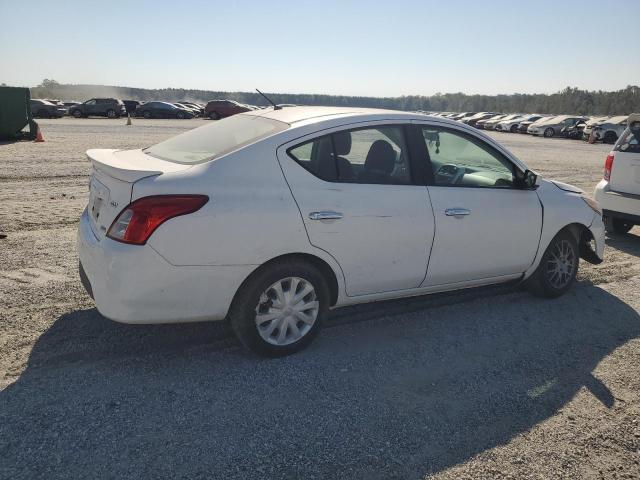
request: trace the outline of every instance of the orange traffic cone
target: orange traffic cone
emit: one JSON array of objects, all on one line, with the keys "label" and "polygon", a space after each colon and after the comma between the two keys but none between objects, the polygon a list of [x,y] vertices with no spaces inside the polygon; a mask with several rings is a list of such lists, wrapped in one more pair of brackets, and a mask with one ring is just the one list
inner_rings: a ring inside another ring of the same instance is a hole
[{"label": "orange traffic cone", "polygon": [[45,141],[39,126],[38,127],[37,129],[37,133],[36,137],[35,142],[43,142]]}]

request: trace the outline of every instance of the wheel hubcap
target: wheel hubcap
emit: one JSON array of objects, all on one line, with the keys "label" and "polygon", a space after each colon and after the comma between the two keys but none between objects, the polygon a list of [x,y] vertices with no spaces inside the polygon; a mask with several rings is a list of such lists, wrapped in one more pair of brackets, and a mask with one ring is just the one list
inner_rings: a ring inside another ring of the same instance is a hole
[{"label": "wheel hubcap", "polygon": [[271,344],[280,346],[292,344],[300,339],[310,331],[316,321],[319,310],[319,304],[314,287],[310,282],[298,277],[288,277],[274,283],[263,292],[257,305],[255,323],[261,338]]},{"label": "wheel hubcap", "polygon": [[575,268],[575,261],[576,259],[574,249],[570,242],[563,240],[555,245],[548,260],[547,267],[547,276],[549,281],[553,287],[559,289],[565,287],[571,280],[573,276]]}]

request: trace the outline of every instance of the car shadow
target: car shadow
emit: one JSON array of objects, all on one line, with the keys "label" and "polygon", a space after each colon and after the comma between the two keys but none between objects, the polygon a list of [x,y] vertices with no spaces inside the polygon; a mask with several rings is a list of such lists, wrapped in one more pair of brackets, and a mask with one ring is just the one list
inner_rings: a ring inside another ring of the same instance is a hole
[{"label": "car shadow", "polygon": [[622,235],[618,234],[607,234],[606,245],[634,256],[640,257],[640,227],[634,227],[630,232]]},{"label": "car shadow", "polygon": [[63,314],[34,344],[25,371],[0,393],[0,449],[8,478],[105,478],[418,478],[464,462],[479,453],[502,444],[558,413],[581,389],[588,389],[599,409],[612,409],[618,400],[593,371],[614,350],[640,335],[640,316],[636,310],[604,290],[581,281],[563,298],[545,301],[508,288],[489,295],[487,291],[381,303],[337,311],[321,336],[303,353],[280,359],[260,359],[241,349],[224,324],[133,326],[109,322],[92,309]]}]

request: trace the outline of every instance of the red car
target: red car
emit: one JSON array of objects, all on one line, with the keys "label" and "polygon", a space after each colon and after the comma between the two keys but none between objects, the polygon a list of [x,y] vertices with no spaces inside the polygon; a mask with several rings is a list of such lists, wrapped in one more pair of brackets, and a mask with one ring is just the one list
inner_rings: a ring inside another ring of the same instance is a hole
[{"label": "red car", "polygon": [[216,120],[234,115],[238,113],[246,112],[257,108],[245,105],[232,100],[212,100],[214,101],[209,101],[205,107],[203,116],[211,119]]}]

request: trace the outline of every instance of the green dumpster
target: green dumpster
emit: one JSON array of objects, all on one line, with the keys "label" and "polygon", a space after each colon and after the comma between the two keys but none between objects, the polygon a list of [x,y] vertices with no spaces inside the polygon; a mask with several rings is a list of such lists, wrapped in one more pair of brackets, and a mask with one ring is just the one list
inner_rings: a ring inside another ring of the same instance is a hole
[{"label": "green dumpster", "polygon": [[[36,138],[37,132],[37,124],[33,119],[30,104],[30,92],[28,88],[16,87],[8,87],[0,86],[0,139],[5,140],[27,138],[32,140]],[[29,132],[27,133],[22,131],[28,124]]]}]

